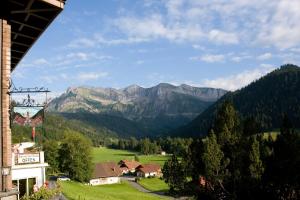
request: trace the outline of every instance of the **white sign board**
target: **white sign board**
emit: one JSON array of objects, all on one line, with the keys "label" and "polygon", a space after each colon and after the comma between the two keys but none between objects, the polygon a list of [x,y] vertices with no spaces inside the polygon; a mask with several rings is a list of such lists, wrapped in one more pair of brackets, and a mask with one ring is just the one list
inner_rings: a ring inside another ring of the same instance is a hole
[{"label": "white sign board", "polygon": [[18,154],[18,164],[34,163],[39,163],[40,161],[40,159],[39,154]]}]

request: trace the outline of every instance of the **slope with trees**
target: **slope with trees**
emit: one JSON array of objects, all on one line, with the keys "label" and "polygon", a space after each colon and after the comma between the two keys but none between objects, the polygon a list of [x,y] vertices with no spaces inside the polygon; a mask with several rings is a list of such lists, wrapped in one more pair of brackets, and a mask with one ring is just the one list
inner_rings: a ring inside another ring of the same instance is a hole
[{"label": "slope with trees", "polygon": [[[186,194],[193,194],[199,199],[279,199],[283,200],[288,199],[300,199],[300,177],[298,171],[300,164],[300,134],[295,131],[293,124],[286,114],[284,116],[281,125],[280,133],[275,141],[273,138],[264,139],[261,134],[250,134],[243,129],[244,120],[239,117],[232,103],[226,101],[220,107],[217,112],[215,121],[207,137],[200,140],[194,140],[190,146],[189,150],[184,159],[180,163],[175,157],[167,162],[164,167],[167,175],[164,179],[167,183],[172,184],[172,188],[177,188],[176,192]],[[177,173],[185,175],[181,180],[187,180],[188,176],[193,179],[189,182],[184,183],[170,182],[169,180],[176,180]],[[167,167],[172,165],[181,166],[176,168]]]},{"label": "slope with trees", "polygon": [[196,118],[190,123],[178,129],[172,133],[173,135],[190,136],[197,136],[206,135],[213,124],[217,109],[219,109],[223,102],[230,100],[235,107],[238,113],[243,119],[247,119],[250,127],[258,132],[269,131],[280,128],[281,122],[285,113],[296,127],[294,128],[300,128],[300,69],[298,66],[287,64],[289,65],[284,65],[242,89],[238,90],[234,92],[230,92],[225,95]]}]

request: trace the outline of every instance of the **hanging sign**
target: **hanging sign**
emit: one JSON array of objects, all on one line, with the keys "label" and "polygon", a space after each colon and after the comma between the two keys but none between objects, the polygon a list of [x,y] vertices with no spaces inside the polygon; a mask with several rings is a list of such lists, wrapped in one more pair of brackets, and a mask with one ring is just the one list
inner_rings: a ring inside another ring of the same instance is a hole
[{"label": "hanging sign", "polygon": [[17,124],[21,126],[25,126],[36,127],[41,126],[44,120],[44,107],[15,107],[13,108],[12,119],[12,123]]}]

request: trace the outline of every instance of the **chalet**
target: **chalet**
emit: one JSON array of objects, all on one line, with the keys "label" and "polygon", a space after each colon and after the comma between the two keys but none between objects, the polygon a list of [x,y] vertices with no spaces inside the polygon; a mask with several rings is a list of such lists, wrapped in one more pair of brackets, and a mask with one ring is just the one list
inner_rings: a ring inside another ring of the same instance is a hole
[{"label": "chalet", "polygon": [[134,160],[122,160],[119,162],[120,168],[121,169],[123,174],[131,173],[135,173],[136,169],[139,165],[140,165],[142,164]]},{"label": "chalet", "polygon": [[136,169],[136,175],[139,177],[153,177],[158,176],[159,178],[162,174],[160,165],[156,164],[141,164],[143,165],[139,165]]},{"label": "chalet", "polygon": [[120,177],[118,176],[122,175],[122,173],[119,167],[116,163],[112,162],[105,162],[101,163],[97,163],[95,166],[94,171],[92,175],[92,179],[89,181],[90,185],[98,185],[111,184],[120,183]]}]

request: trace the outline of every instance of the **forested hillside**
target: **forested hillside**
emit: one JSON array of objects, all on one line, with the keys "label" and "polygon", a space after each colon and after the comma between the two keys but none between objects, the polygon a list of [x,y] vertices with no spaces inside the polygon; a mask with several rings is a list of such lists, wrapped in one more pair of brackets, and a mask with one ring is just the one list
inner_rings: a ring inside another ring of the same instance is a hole
[{"label": "forested hillside", "polygon": [[[45,116],[45,121],[42,127],[36,127],[36,138],[37,142],[41,143],[47,140],[54,140],[58,141],[64,138],[64,134],[66,131],[73,132],[77,132],[81,133],[91,139],[94,145],[109,145],[113,139],[117,138],[117,134],[105,128],[101,127],[96,128],[79,121],[75,120],[68,120],[59,115],[55,115],[48,112]],[[14,143],[19,142],[30,141],[31,139],[32,130],[31,127],[26,127],[13,124],[12,127],[12,138]]]},{"label": "forested hillside", "polygon": [[267,131],[277,129],[281,126],[281,122],[285,113],[288,116],[292,122],[296,127],[294,128],[300,128],[300,69],[298,66],[287,64],[289,65],[284,65],[242,89],[238,90],[234,92],[230,92],[225,95],[196,118],[189,124],[174,131],[174,135],[194,136],[198,136],[207,134],[212,125],[216,111],[221,104],[225,101],[231,101],[241,117],[254,125],[258,131]]}]

